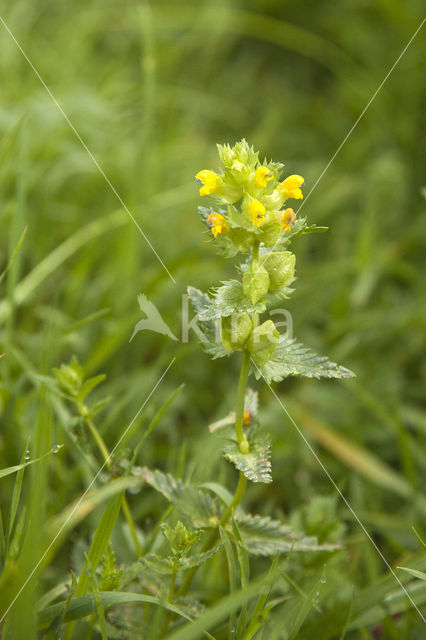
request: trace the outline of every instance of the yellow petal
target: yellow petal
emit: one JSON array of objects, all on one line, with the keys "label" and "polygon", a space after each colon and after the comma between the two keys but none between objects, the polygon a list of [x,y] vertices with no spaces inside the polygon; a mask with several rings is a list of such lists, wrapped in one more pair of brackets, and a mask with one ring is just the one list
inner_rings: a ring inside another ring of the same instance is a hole
[{"label": "yellow petal", "polygon": [[255,183],[258,188],[264,188],[267,186],[267,182],[273,179],[273,175],[267,167],[261,166],[256,170],[255,177]]}]

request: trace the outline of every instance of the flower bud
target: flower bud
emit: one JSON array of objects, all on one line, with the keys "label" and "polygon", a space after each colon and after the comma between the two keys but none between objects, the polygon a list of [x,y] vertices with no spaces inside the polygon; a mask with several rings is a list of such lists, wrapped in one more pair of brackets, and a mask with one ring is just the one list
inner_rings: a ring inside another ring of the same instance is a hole
[{"label": "flower bud", "polygon": [[231,150],[231,148],[228,144],[222,145],[217,144],[217,146],[220,159],[225,166],[230,166],[235,159],[235,152],[233,148]]},{"label": "flower bud", "polygon": [[265,268],[261,265],[253,265],[252,268],[244,272],[243,277],[243,288],[245,296],[249,298],[254,305],[268,292],[269,286],[269,275]]},{"label": "flower bud", "polygon": [[248,349],[255,363],[259,366],[265,365],[274,355],[278,346],[279,334],[272,320],[267,320],[252,331],[248,340]]},{"label": "flower bud", "polygon": [[222,317],[221,322],[221,338],[223,346],[229,351],[233,351],[241,349],[247,340],[252,330],[252,322],[250,316],[246,313],[234,313],[231,315],[226,317]]},{"label": "flower bud", "polygon": [[295,262],[296,258],[294,254],[288,251],[282,252],[273,252],[266,255],[263,259],[262,264],[268,273],[270,283],[269,288],[271,291],[275,290],[279,290],[291,284],[294,278]]}]

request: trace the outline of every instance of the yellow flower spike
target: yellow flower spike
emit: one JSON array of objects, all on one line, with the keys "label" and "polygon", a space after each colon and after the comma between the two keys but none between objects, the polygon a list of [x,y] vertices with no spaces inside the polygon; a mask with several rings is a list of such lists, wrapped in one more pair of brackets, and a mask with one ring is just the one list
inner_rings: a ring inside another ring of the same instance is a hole
[{"label": "yellow flower spike", "polygon": [[292,175],[287,177],[284,181],[280,183],[280,187],[284,194],[286,198],[303,199],[303,195],[300,188],[304,182],[304,177],[297,175]]},{"label": "yellow flower spike", "polygon": [[263,204],[259,200],[253,199],[250,204],[249,211],[252,217],[252,224],[259,227],[263,223],[265,219],[265,208]]},{"label": "yellow flower spike", "polygon": [[219,178],[213,171],[207,170],[202,170],[196,174],[195,178],[203,183],[203,185],[200,189],[200,195],[203,196],[211,194],[216,192],[218,186],[218,182]]},{"label": "yellow flower spike", "polygon": [[292,208],[288,208],[284,210],[281,223],[281,227],[283,232],[290,231],[292,226],[296,220],[296,215],[293,209]]},{"label": "yellow flower spike", "polygon": [[268,168],[264,166],[260,166],[255,173],[255,183],[257,188],[264,188],[267,186],[267,182],[273,179],[273,175]]},{"label": "yellow flower spike", "polygon": [[220,234],[225,233],[228,229],[225,217],[220,214],[214,212],[209,214],[207,218],[207,224],[211,229],[212,233],[215,238]]}]

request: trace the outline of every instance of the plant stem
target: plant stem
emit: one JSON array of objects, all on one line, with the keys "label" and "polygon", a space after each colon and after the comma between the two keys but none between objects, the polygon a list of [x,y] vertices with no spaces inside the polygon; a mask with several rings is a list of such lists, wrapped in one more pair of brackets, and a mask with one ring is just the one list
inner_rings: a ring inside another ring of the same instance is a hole
[{"label": "plant stem", "polygon": [[[122,510],[130,530],[131,535],[137,556],[141,557],[143,554],[139,541],[137,537],[136,528],[126,496],[123,494],[122,505]],[[85,422],[91,433],[100,451],[106,465],[109,470],[111,467],[110,454],[106,445],[100,433],[94,423],[89,418],[85,418]]]},{"label": "plant stem", "polygon": [[[238,386],[236,404],[236,420],[235,425],[237,439],[240,449],[242,444],[248,454],[249,444],[243,432],[243,417],[246,391],[250,365],[250,354],[244,350]],[[240,472],[238,484],[232,501],[227,508],[219,523],[223,526],[227,523],[233,511],[241,501],[245,491],[247,480],[244,474]],[[198,567],[193,567],[187,572],[177,595],[182,596],[186,594],[190,587],[193,579]],[[218,532],[214,529],[210,534],[204,544],[201,553],[205,552],[211,548]]]},{"label": "plant stem", "polygon": [[126,496],[123,494],[122,505],[122,510],[128,524],[136,553],[140,558],[143,554],[143,552],[138,539],[136,531],[136,528]]},{"label": "plant stem", "polygon": [[234,497],[232,501],[227,508],[220,521],[220,523],[223,527],[227,523],[233,511],[239,504],[244,494],[247,483],[247,478],[241,471],[240,473],[239,480],[236,491]]},{"label": "plant stem", "polygon": [[237,440],[240,450],[242,450],[242,444],[244,449],[243,453],[247,453],[248,442],[243,431],[243,418],[245,399],[246,390],[250,365],[250,356],[248,352],[244,350],[237,393],[235,427]]},{"label": "plant stem", "polygon": [[[175,584],[176,580],[177,570],[172,573],[171,579],[168,596],[168,603],[171,604],[173,603]],[[161,637],[166,635],[169,626],[170,618],[170,611],[166,609],[166,615],[162,629],[161,633]]]},{"label": "plant stem", "polygon": [[100,451],[108,469],[110,469],[111,464],[110,461],[110,455],[107,447],[100,433],[94,423],[90,419],[86,418],[85,422],[91,433]]}]

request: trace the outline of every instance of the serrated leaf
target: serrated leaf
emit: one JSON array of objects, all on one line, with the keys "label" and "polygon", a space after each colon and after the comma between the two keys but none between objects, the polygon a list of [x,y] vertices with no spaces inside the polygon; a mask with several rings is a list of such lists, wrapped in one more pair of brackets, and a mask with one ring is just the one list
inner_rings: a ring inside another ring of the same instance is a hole
[{"label": "serrated leaf", "polygon": [[233,442],[228,444],[224,447],[224,456],[235,465],[237,469],[243,473],[249,480],[256,483],[260,482],[269,483],[272,481],[271,471],[270,452],[271,447],[269,441],[253,440],[250,444],[250,451],[246,454],[240,452],[238,444]]},{"label": "serrated leaf", "polygon": [[106,376],[105,374],[101,374],[97,376],[92,377],[84,381],[78,393],[78,399],[82,401],[86,398],[89,393],[97,386],[105,380]]},{"label": "serrated leaf", "polygon": [[197,315],[197,323],[198,327],[197,336],[205,351],[214,359],[222,357],[227,357],[231,355],[230,351],[226,350],[219,338],[220,332],[216,327],[215,320],[209,320],[201,319],[201,314],[210,306],[210,299],[208,295],[190,285],[187,289],[188,297]]},{"label": "serrated leaf", "polygon": [[157,573],[163,575],[171,575],[175,572],[175,568],[174,563],[172,559],[167,557],[163,557],[153,553],[151,553],[141,558],[140,557],[140,561],[147,570],[153,573]]},{"label": "serrated leaf", "polygon": [[235,312],[258,313],[263,313],[266,308],[266,301],[261,301],[254,304],[245,296],[242,283],[236,280],[223,281],[222,286],[213,290],[212,298],[208,298],[208,303],[204,309],[199,314],[200,320],[213,320],[219,317],[226,317]]},{"label": "serrated leaf", "polygon": [[185,570],[190,568],[197,567],[203,564],[217,553],[221,549],[223,545],[220,543],[208,551],[190,556],[184,557],[179,560],[179,569]]},{"label": "serrated leaf", "polygon": [[276,520],[258,515],[253,516],[249,514],[242,516],[236,514],[235,519],[238,525],[242,540],[248,552],[254,555],[263,556],[270,556],[280,553],[286,553],[292,551],[308,552],[313,551],[322,551],[331,552],[340,549],[340,546],[336,544],[318,544],[316,537],[305,537],[301,534],[297,533],[288,526]]},{"label": "serrated leaf", "polygon": [[185,485],[181,479],[176,480],[171,474],[165,474],[158,470],[153,471],[145,467],[141,472],[143,479],[151,486],[158,491],[170,502],[175,506],[183,520],[190,526],[194,528],[205,528],[214,526],[218,518],[220,518],[220,507],[218,501],[208,493],[198,489],[191,485]]},{"label": "serrated leaf", "polygon": [[356,376],[353,372],[348,369],[328,360],[327,357],[318,356],[308,348],[281,334],[279,341],[277,350],[273,358],[263,366],[259,367],[255,366],[255,375],[257,379],[263,377],[267,383],[274,381],[278,382],[289,376],[301,376],[313,378],[347,378]]},{"label": "serrated leaf", "polygon": [[328,231],[328,227],[318,226],[314,224],[308,225],[305,218],[301,218],[296,220],[290,231],[284,233],[276,244],[273,250],[279,250],[285,248],[290,244],[291,240],[299,235],[313,233]]}]

